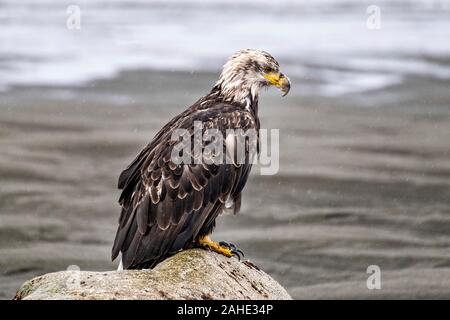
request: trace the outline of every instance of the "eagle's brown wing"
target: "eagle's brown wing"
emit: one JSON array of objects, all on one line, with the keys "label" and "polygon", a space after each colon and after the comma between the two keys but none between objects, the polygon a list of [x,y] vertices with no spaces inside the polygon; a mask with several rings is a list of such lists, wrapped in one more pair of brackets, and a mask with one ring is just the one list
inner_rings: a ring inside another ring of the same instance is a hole
[{"label": "eagle's brown wing", "polygon": [[[252,161],[249,157],[249,148],[246,144],[245,164],[234,163],[217,165],[209,161],[210,164],[205,163],[204,158],[201,164],[175,164],[171,158],[173,148],[177,142],[171,139],[173,130],[180,128],[188,131],[193,143],[194,137],[194,121],[202,121],[203,130],[215,128],[226,138],[226,129],[257,129],[258,123],[253,113],[235,105],[216,103],[205,108],[191,108],[175,118],[164,127],[121,175],[119,179],[119,186],[123,191],[119,201],[122,207],[119,225],[112,252],[113,260],[122,251],[122,261],[124,268],[137,268],[152,267],[170,254],[182,249],[202,235],[211,231],[214,226],[215,219],[223,209],[227,200],[235,202],[235,211],[239,210],[240,195],[249,175]],[[210,153],[204,152],[202,157],[209,157]]]}]

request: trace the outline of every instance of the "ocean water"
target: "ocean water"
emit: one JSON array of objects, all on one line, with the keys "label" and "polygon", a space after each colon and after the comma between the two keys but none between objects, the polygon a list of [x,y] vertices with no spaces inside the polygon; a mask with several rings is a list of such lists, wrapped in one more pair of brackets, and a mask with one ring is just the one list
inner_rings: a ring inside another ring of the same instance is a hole
[{"label": "ocean water", "polygon": [[[13,85],[35,84],[54,85],[77,85],[93,79],[114,77],[121,70],[146,68],[164,71],[217,71],[229,55],[240,48],[259,48],[267,50],[280,60],[285,70],[290,76],[309,80],[306,85],[295,89],[302,93],[325,95],[335,95],[379,89],[401,83],[409,74],[447,80],[450,76],[450,40],[450,0],[444,0],[388,0],[370,1],[346,0],[296,1],[292,0],[274,1],[215,0],[211,1],[187,0],[154,1],[134,0],[81,0],[68,2],[52,0],[0,0],[0,87],[4,90]],[[380,8],[380,29],[372,30],[367,27],[368,7],[374,4]],[[80,10],[80,29],[67,29],[68,5],[77,5]]]},{"label": "ocean water", "polygon": [[[376,1],[381,10],[381,30],[366,29],[368,1],[110,1],[32,1],[0,0],[0,215],[0,299],[10,299],[25,280],[76,265],[83,270],[114,270],[119,262],[110,262],[110,253],[119,214],[117,176],[164,124],[210,89],[225,58],[238,49],[251,46],[268,50],[277,58],[292,81],[292,92],[282,99],[271,90],[261,94],[259,113],[263,128],[280,128],[280,171],[274,176],[261,176],[255,167],[243,194],[242,213],[219,218],[213,239],[234,242],[250,259],[286,287],[293,298],[450,298],[450,40],[449,1]],[[76,3],[81,9],[81,30],[66,29],[67,5]],[[366,270],[371,264],[381,267],[382,290],[368,290]]]}]

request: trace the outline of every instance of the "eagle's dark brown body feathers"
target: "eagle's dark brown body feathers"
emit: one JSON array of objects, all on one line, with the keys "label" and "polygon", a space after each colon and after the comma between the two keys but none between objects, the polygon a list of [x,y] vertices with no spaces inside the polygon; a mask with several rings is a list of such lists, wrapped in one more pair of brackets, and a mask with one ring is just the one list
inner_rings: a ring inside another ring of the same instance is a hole
[{"label": "eagle's dark brown body feathers", "polygon": [[174,143],[170,138],[174,129],[186,129],[193,135],[195,121],[202,121],[203,129],[216,128],[225,136],[227,129],[259,130],[259,121],[256,113],[257,101],[253,102],[250,108],[238,103],[225,102],[217,89],[213,89],[211,93],[198,101],[184,112],[170,121],[141,152],[126,170],[119,177],[119,187],[123,190],[119,201],[122,207],[119,225],[112,253],[113,260],[122,251],[123,268],[141,268],[152,267],[167,256],[192,244],[200,237],[211,233],[215,225],[215,220],[224,208],[226,200],[230,198],[234,203],[235,213],[239,210],[242,190],[247,180],[251,167],[251,158],[244,164],[175,164],[170,160]]}]

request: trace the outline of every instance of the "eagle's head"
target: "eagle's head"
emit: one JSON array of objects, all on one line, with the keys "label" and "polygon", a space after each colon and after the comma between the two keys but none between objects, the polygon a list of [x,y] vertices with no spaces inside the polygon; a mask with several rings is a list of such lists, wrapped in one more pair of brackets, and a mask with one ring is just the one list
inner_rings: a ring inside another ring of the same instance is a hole
[{"label": "eagle's head", "polygon": [[278,88],[286,95],[290,89],[290,79],[280,72],[278,62],[268,53],[261,50],[247,49],[243,49],[232,55],[223,67],[220,77],[216,85],[221,91],[226,100],[241,102],[245,101],[250,96],[253,100],[257,99],[260,89],[272,85]]}]

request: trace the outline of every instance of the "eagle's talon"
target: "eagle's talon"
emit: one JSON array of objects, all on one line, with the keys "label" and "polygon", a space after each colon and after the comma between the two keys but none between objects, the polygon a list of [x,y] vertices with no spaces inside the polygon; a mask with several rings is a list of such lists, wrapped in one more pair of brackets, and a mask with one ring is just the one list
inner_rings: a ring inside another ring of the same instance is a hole
[{"label": "eagle's talon", "polygon": [[233,243],[229,243],[224,241],[220,241],[219,244],[220,245],[224,247],[227,247],[231,249],[233,248],[237,248],[236,247]]},{"label": "eagle's talon", "polygon": [[236,256],[239,260],[240,261],[241,259],[241,255],[244,257],[244,255],[242,251],[236,248],[237,247],[233,244],[222,241],[218,243],[213,241],[207,236],[203,237],[198,240],[199,247],[200,246],[203,248],[211,250],[228,257]]},{"label": "eagle's talon", "polygon": [[229,243],[224,241],[222,241],[218,243],[220,246],[225,247],[231,250],[231,253],[236,256],[237,256],[240,262],[242,255],[242,259],[245,255],[242,250],[238,249],[233,243]]},{"label": "eagle's talon", "polygon": [[241,260],[241,258],[238,252],[236,251],[238,250],[232,250],[233,255],[237,257],[240,262]]}]

